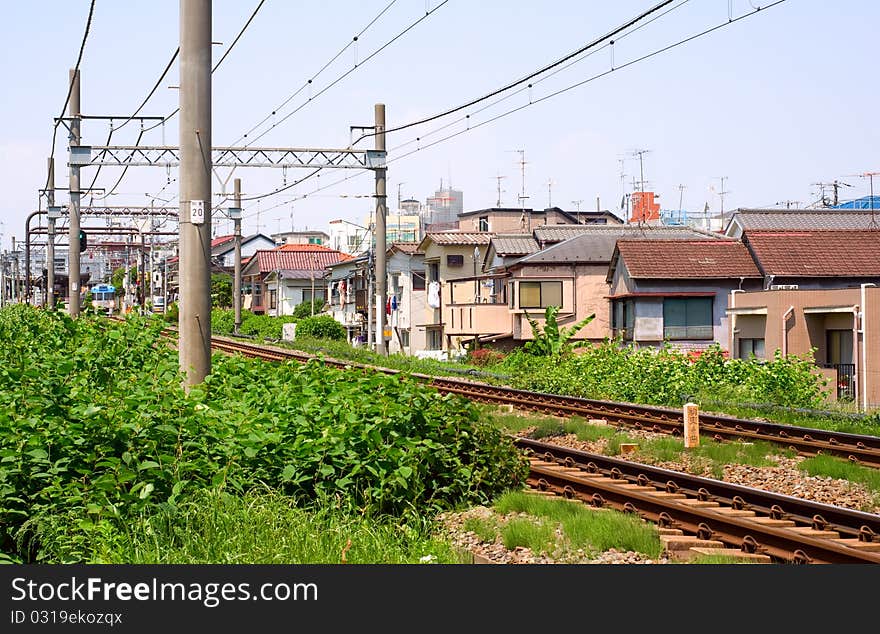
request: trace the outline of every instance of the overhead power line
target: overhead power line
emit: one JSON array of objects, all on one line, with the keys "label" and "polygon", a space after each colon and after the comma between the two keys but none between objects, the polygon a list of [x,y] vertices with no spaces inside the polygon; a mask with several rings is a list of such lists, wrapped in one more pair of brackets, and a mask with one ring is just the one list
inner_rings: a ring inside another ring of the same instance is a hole
[{"label": "overhead power line", "polygon": [[445,5],[450,0],[444,0],[439,4],[427,12],[369,55],[361,62],[355,65],[297,107],[249,142],[245,147],[247,147],[260,139],[276,127],[283,123],[310,103],[341,81],[346,77],[366,63],[415,27]]},{"label": "overhead power line", "polygon": [[[386,130],[382,133],[387,134],[424,124],[449,115],[496,96],[532,79],[568,61],[610,39],[634,25],[666,6],[671,4],[676,0],[664,0],[609,32],[550,64],[519,79],[478,98],[461,105],[422,119]],[[362,135],[353,145],[377,133],[373,132]]]},{"label": "overhead power line", "polygon": [[[783,3],[787,0],[776,0],[776,1],[739,16],[730,18],[723,22],[651,52],[553,92],[549,94],[501,113],[477,124],[451,134],[429,144],[388,160],[388,164],[404,159],[420,151],[439,144],[537,104],[560,95],[617,71],[665,52],[718,30],[752,16],[759,12]],[[320,170],[316,170],[291,185],[253,197],[249,200],[257,200],[277,194],[312,177]],[[360,174],[354,174],[315,189],[312,193],[324,190],[354,178]],[[287,201],[284,204],[308,197],[308,193]],[[260,211],[263,213],[275,207],[270,207]],[[402,144],[406,145],[415,142],[415,139]]]},{"label": "overhead power line", "polygon": [[[84,34],[82,40],[74,69],[74,74],[70,80],[66,97],[59,116],[55,121],[53,129],[52,143],[50,157],[54,159],[56,135],[57,135],[57,129],[63,117],[69,103],[73,88],[75,75],[79,70],[85,47],[90,31],[91,24],[95,6],[95,0],[91,0],[89,12],[87,17]],[[48,182],[49,176],[47,173],[47,178],[46,189],[51,184]]]},{"label": "overhead power line", "polygon": [[[248,19],[226,51],[212,69],[212,74],[216,71],[236,45],[251,23],[265,2],[265,0],[260,0]],[[179,53],[179,47],[178,47],[159,79],[144,101],[135,113],[121,125],[115,129],[119,129],[138,114],[140,110],[153,95],[167,74],[173,64]],[[135,147],[139,146],[145,132],[152,130],[159,126],[164,124],[176,115],[179,111],[179,107],[158,123],[146,128],[142,128],[134,145]],[[115,192],[116,188],[120,185],[129,167],[126,166],[111,189],[104,194],[103,198],[106,198]],[[92,183],[94,186],[95,179]],[[111,136],[113,131],[111,128]],[[100,165],[98,171],[100,173]]]},{"label": "overhead power line", "polygon": [[[104,145],[109,146],[111,140],[114,132],[121,129],[136,117],[155,93],[171,68],[179,53],[179,46],[173,54],[162,73],[157,80],[153,87],[132,115],[127,118],[123,123],[115,127],[111,124],[107,139]],[[110,191],[105,193],[102,199],[105,199],[114,193],[129,167],[126,166]],[[90,192],[95,184],[103,166],[99,164],[89,188]],[[142,132],[138,139],[138,144],[142,136]]]},{"label": "overhead power line", "polygon": [[231,144],[234,146],[244,139],[250,134],[255,131],[304,90],[316,79],[337,59],[349,48],[357,42],[359,38],[395,4],[397,0],[391,0],[380,12],[326,63],[294,92],[290,95],[278,106],[273,109],[270,113]]},{"label": "overhead power line", "polygon": [[[260,0],[251,15],[219,61],[216,63],[212,69],[212,74],[216,71],[238,42],[253,20],[265,2],[265,0]],[[179,112],[179,107],[158,123],[144,130],[146,132],[150,131],[166,123]]]}]

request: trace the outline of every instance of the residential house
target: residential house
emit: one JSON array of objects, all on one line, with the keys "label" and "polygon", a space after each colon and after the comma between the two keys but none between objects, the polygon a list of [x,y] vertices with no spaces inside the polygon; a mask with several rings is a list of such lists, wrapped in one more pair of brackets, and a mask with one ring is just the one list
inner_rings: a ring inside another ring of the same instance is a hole
[{"label": "residential house", "polygon": [[358,255],[370,249],[372,242],[372,231],[368,226],[364,226],[342,219],[335,219],[328,222],[329,230],[329,239],[328,246],[339,251],[352,255]]},{"label": "residential house", "polygon": [[270,235],[276,245],[289,244],[306,244],[329,245],[330,237],[326,232],[318,230],[303,230],[297,231],[282,232]]},{"label": "residential house", "polygon": [[328,311],[346,330],[349,343],[356,344],[372,341],[371,322],[372,317],[368,317],[368,310],[370,306],[369,296],[373,293],[371,260],[367,252],[359,256],[341,260],[328,266],[325,281],[327,285]]},{"label": "residential house", "polygon": [[424,254],[419,251],[419,244],[414,242],[396,242],[387,250],[386,265],[388,275],[387,290],[386,323],[392,332],[387,346],[390,353],[413,354],[426,348],[426,330],[415,326],[417,322],[421,322],[427,307],[426,275],[424,261]]},{"label": "residential house", "polygon": [[572,225],[585,224],[602,225],[611,224],[620,225],[624,222],[612,213],[607,211],[585,212],[568,212],[556,207],[539,210],[528,208],[504,208],[498,207],[458,213],[458,230],[466,232],[475,232],[512,233],[516,232],[527,233],[539,226]]},{"label": "residential house", "polygon": [[[235,253],[234,235],[227,235],[214,238],[211,243],[211,254],[212,264],[219,271],[234,273]],[[259,249],[273,249],[277,244],[270,238],[260,233],[249,236],[242,237],[241,244],[241,257],[244,262]]]},{"label": "residential house", "polygon": [[[392,243],[386,254],[387,286],[387,300],[385,308],[386,339],[390,353],[412,354],[425,349],[425,329],[414,327],[423,317],[426,309],[426,285],[423,255],[418,249],[418,243]],[[375,288],[372,283],[373,265],[369,253],[353,258],[329,265],[326,279],[330,314],[347,329],[349,343],[371,343],[375,341]]]},{"label": "residential house", "polygon": [[520,258],[538,251],[540,247],[531,233],[524,234],[496,234],[490,241],[482,260],[481,271],[488,272],[503,270],[512,262]]},{"label": "residential house", "polygon": [[[444,287],[442,295],[445,300],[442,320],[446,326],[445,334],[459,345],[470,345],[476,339],[501,347],[517,346],[533,337],[529,316],[542,324],[545,310],[550,305],[560,306],[558,319],[562,326],[570,326],[592,314],[595,318],[577,333],[575,338],[599,341],[610,335],[609,283],[606,278],[615,244],[621,238],[653,240],[717,240],[720,236],[681,227],[647,227],[635,225],[551,226],[537,228],[532,232],[536,243],[545,242],[550,246],[492,268],[488,260],[484,261],[485,274],[470,278],[451,279]],[[520,238],[514,238],[515,244],[504,246],[505,238],[497,236],[490,241],[488,256],[498,263],[497,250],[525,249],[526,243]]]},{"label": "residential house", "polygon": [[245,304],[252,312],[279,316],[292,314],[294,308],[301,303],[316,299],[324,299],[326,287],[324,280],[326,266],[351,258],[351,256],[321,245],[299,244],[286,244],[271,250],[257,250],[242,271],[243,285],[248,291]]},{"label": "residential house", "polygon": [[[782,289],[731,293],[727,312],[731,321],[730,348],[739,358],[771,358],[777,349],[784,355],[812,356],[822,373],[829,381],[829,399],[854,401],[864,411],[880,407],[880,285],[865,283],[854,287],[830,289]],[[871,270],[878,274],[877,264]]]},{"label": "residential house", "polygon": [[880,209],[875,217],[870,210],[850,209],[799,209],[795,210],[751,208],[736,209],[724,233],[739,240],[745,232],[782,231],[860,230],[880,229]]},{"label": "residential house", "polygon": [[828,230],[810,231],[806,230],[766,231],[745,230],[741,240],[749,250],[765,280],[764,288],[769,289],[827,289],[857,286],[862,283],[880,282],[880,227],[872,229],[848,230]]},{"label": "residential house", "polygon": [[617,242],[607,273],[607,281],[610,285],[611,325],[613,334],[637,345],[659,346],[667,341],[680,348],[703,349],[715,342],[727,349],[729,341],[727,297],[732,290],[759,290],[762,286],[762,276],[745,245],[730,239],[702,240],[673,240],[657,241],[624,239]]},{"label": "residential house", "polygon": [[[449,301],[444,295],[444,287],[449,280],[475,279],[479,278],[478,269],[493,234],[486,232],[472,232],[451,231],[447,232],[428,232],[419,244],[418,250],[424,254],[427,288],[426,309],[422,320],[416,319],[415,328],[425,328],[426,343],[425,351],[441,351],[456,350],[460,348],[458,340],[454,343],[450,337],[444,332],[447,327],[455,329],[451,322],[447,324],[445,320],[451,316],[443,311],[444,300]],[[474,302],[474,293],[470,292],[470,300]],[[501,298],[497,296],[492,300],[496,302]],[[438,353],[438,357],[444,356]]]}]

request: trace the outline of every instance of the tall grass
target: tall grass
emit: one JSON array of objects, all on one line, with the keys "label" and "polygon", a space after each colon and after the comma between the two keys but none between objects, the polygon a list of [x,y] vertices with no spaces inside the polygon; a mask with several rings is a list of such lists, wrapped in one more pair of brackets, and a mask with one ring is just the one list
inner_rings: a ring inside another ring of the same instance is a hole
[{"label": "tall grass", "polygon": [[245,564],[329,564],[333,563],[396,564],[425,562],[459,563],[460,559],[450,545],[429,535],[429,525],[400,524],[395,520],[371,520],[335,512],[326,505],[316,511],[297,508],[291,498],[270,491],[234,496],[214,490],[206,490],[181,505],[176,512],[160,512],[139,517],[126,531],[94,544],[95,563],[163,563],[186,564],[209,563]]},{"label": "tall grass", "polygon": [[494,507],[498,513],[524,513],[538,518],[538,522],[530,522],[539,528],[530,529],[522,524],[530,520],[519,519],[513,520],[505,527],[515,524],[512,534],[504,533],[505,544],[522,542],[530,539],[537,544],[542,544],[549,528],[552,537],[552,526],[561,525],[566,547],[574,550],[581,549],[590,553],[600,553],[612,548],[635,551],[653,557],[658,557],[662,549],[656,528],[636,517],[614,511],[601,511],[591,509],[579,502],[553,498],[518,492],[509,492],[495,500]]},{"label": "tall grass", "polygon": [[804,460],[797,466],[811,476],[828,477],[842,479],[863,485],[874,493],[880,494],[880,470],[851,463],[846,460],[830,456],[819,455]]}]

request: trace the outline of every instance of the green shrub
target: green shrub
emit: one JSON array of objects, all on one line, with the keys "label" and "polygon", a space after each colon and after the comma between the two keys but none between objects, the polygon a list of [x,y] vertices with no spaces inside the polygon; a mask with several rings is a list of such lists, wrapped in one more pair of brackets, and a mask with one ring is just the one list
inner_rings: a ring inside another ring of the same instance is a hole
[{"label": "green shrub", "polygon": [[311,317],[311,316],[320,314],[325,305],[325,301],[322,299],[316,299],[311,302],[307,301],[299,304],[295,307],[292,314],[294,318],[299,319]]},{"label": "green shrub", "polygon": [[302,336],[341,341],[346,339],[346,331],[344,327],[333,318],[327,315],[303,318],[297,322],[296,335],[298,337]]},{"label": "green shrub", "polygon": [[132,316],[122,323],[14,306],[0,311],[0,428],[0,551],[24,561],[85,561],[95,539],[126,526],[131,518],[160,509],[174,509],[182,495],[217,487],[237,495],[261,486],[291,495],[306,503],[324,504],[366,515],[407,515],[488,500],[493,496],[524,481],[529,465],[508,437],[480,418],[477,408],[461,398],[443,395],[404,374],[356,373],[327,367],[321,362],[279,364],[216,354],[206,384],[183,391],[177,352],[158,343],[162,320]]}]

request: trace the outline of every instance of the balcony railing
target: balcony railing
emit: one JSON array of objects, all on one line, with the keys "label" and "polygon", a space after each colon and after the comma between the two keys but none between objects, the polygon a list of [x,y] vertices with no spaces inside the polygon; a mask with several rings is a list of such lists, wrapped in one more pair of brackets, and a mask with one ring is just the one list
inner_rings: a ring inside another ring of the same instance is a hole
[{"label": "balcony railing", "polygon": [[701,325],[697,326],[664,326],[664,338],[671,340],[695,340],[712,339],[714,335],[713,325]]}]

